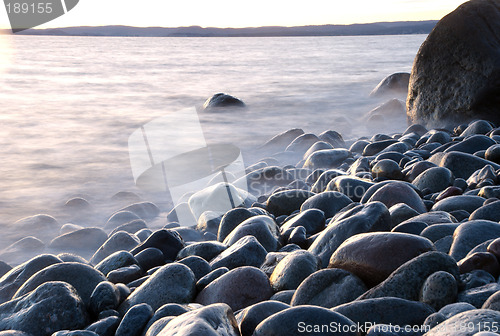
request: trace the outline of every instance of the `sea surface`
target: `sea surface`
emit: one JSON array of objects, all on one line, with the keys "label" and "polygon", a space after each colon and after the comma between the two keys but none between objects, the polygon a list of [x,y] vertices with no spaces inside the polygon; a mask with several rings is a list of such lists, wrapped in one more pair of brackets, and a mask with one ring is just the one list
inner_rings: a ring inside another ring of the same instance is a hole
[{"label": "sea surface", "polygon": [[[362,116],[382,102],[368,98],[370,91],[386,76],[395,72],[409,72],[416,53],[427,35],[403,35],[397,36],[318,37],[229,38],[63,37],[31,36],[0,36],[0,227],[11,224],[18,219],[40,213],[53,215],[64,224],[65,218],[61,213],[64,203],[72,197],[83,196],[97,208],[97,215],[82,224],[90,226],[103,224],[111,210],[104,206],[112,195],[121,190],[136,191],[146,200],[149,196],[135,187],[129,158],[128,141],[130,135],[144,124],[188,108],[200,107],[208,97],[218,92],[226,92],[242,99],[250,107],[245,110],[222,113],[199,113],[200,126],[207,139],[229,141],[244,149],[260,144],[279,132],[298,127],[308,132],[318,133],[330,129],[340,131],[347,140],[370,134],[361,121]],[[393,125],[403,131],[405,125]]]}]

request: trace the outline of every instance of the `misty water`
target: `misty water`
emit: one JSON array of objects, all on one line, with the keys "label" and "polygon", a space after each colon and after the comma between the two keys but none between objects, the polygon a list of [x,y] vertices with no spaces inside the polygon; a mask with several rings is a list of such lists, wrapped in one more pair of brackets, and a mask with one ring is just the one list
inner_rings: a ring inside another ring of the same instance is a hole
[{"label": "misty water", "polygon": [[[52,214],[62,224],[71,220],[62,206],[69,198],[83,196],[95,207],[94,215],[80,220],[79,224],[86,226],[102,226],[106,218],[120,206],[110,201],[111,196],[122,190],[137,192],[146,201],[150,196],[134,187],[127,146],[129,136],[143,124],[185,108],[201,106],[206,99],[217,92],[225,92],[241,98],[250,107],[246,110],[223,113],[200,113],[201,128],[208,139],[229,141],[244,149],[248,149],[287,129],[299,127],[308,132],[318,133],[330,129],[340,131],[347,140],[371,134],[359,120],[366,113],[384,101],[367,98],[370,92],[382,78],[394,72],[410,71],[414,57],[426,35],[404,35],[398,36],[244,38],[143,38],[14,36],[2,38],[0,90],[0,225],[3,229],[0,250],[10,242],[5,229],[18,219],[40,213]],[[168,210],[168,202],[160,203],[164,211]],[[395,129],[403,130],[405,125],[393,125]]]}]

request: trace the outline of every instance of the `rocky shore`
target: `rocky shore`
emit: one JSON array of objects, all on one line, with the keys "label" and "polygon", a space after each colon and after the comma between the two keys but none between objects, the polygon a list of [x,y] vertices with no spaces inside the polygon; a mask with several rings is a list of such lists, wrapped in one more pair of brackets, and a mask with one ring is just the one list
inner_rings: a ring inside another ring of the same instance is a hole
[{"label": "rocky shore", "polygon": [[[487,121],[480,120],[451,129],[428,129],[416,123],[400,134],[379,134],[347,143],[335,130],[313,135],[296,128],[278,135],[259,148],[264,158],[246,169],[247,193],[231,185],[239,194],[246,196],[237,207],[219,215],[212,211],[205,211],[188,227],[180,227],[176,220],[176,210],[205,202],[190,202],[191,198],[209,199],[227,187],[221,183],[193,194],[188,202],[179,204],[158,227],[160,210],[152,202],[142,201],[131,204],[113,213],[104,225],[95,227],[61,224],[52,216],[40,215],[18,221],[19,228],[42,235],[22,239],[4,250],[2,257],[8,259],[41,245],[45,246],[42,253],[14,267],[0,262],[0,335],[329,335],[474,335],[481,331],[496,331],[500,320],[500,263],[500,130]],[[74,212],[84,211],[89,204],[83,199],[73,199]],[[120,193],[122,199],[133,199],[131,193]]]}]

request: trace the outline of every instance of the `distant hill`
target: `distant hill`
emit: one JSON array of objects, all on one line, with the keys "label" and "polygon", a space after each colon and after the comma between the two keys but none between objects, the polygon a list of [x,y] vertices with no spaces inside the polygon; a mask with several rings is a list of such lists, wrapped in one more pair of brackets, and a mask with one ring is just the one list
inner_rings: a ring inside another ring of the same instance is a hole
[{"label": "distant hill", "polygon": [[341,25],[325,25],[288,27],[274,26],[243,28],[219,28],[211,27],[203,28],[199,26],[181,27],[175,28],[153,27],[110,26],[87,26],[47,29],[29,29],[18,33],[15,35],[42,35],[65,36],[126,36],[149,37],[262,37],[285,36],[345,36],[368,35],[390,35],[413,34],[429,34],[437,22],[437,20],[427,21],[385,22],[363,24]]}]

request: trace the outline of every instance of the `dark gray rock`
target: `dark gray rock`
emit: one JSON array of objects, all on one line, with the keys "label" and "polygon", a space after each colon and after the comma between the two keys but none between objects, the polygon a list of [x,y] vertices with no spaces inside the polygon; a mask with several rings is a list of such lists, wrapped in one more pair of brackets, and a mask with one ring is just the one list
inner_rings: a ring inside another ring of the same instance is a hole
[{"label": "dark gray rock", "polygon": [[396,96],[400,96],[406,98],[408,93],[408,89],[410,74],[405,72],[401,72],[392,74],[386,77],[374,88],[370,94],[370,97],[385,97],[389,96],[391,97]]},{"label": "dark gray rock", "polygon": [[45,254],[33,258],[18,266],[12,269],[0,278],[0,304],[9,301],[21,286],[33,275],[39,271],[51,265],[62,263],[61,259],[53,255]]},{"label": "dark gray rock", "polygon": [[419,297],[420,291],[426,279],[432,274],[439,271],[444,271],[452,274],[458,281],[459,277],[459,271],[455,261],[449,256],[440,252],[427,252],[407,262],[401,266],[388,277],[385,281],[363,294],[359,299],[364,299],[386,297],[397,297],[408,300],[418,301]]},{"label": "dark gray rock", "polygon": [[123,314],[134,305],[142,303],[147,303],[155,310],[167,303],[187,303],[191,302],[195,294],[195,277],[192,271],[185,265],[177,263],[173,263],[163,266],[151,275],[148,280],[133,291],[123,303],[119,306],[119,312]]},{"label": "dark gray rock", "polygon": [[[312,187],[311,186],[311,191],[315,193],[320,193],[324,191],[327,187],[328,184],[335,178],[340,176],[344,176],[347,174],[343,171],[338,169],[331,169],[325,171],[321,173],[321,175],[314,180],[314,183]],[[317,171],[321,171],[319,170],[314,170]]]},{"label": "dark gray rock", "polygon": [[252,217],[258,215],[258,214],[248,209],[242,208],[235,208],[225,213],[221,220],[218,231],[217,235],[218,241],[222,242],[238,225],[247,219]]},{"label": "dark gray rock", "polygon": [[484,198],[478,196],[466,195],[461,195],[457,196],[451,196],[444,199],[438,202],[432,207],[432,211],[444,211],[449,212],[457,210],[463,210],[468,211],[470,214],[483,205]]},{"label": "dark gray rock", "polygon": [[84,328],[87,323],[87,318],[85,306],[78,294],[72,286],[64,282],[55,281],[53,282],[47,282],[42,284],[30,293],[17,297],[10,301],[0,305],[0,330],[9,330],[9,329],[22,331],[32,335],[49,336],[59,330],[76,330]]},{"label": "dark gray rock", "polygon": [[481,308],[488,298],[500,290],[500,284],[496,283],[492,283],[477,287],[468,289],[459,293],[458,296],[457,301],[461,302],[465,302],[470,304],[477,308]]},{"label": "dark gray rock", "polygon": [[44,251],[46,247],[44,243],[39,239],[33,236],[29,236],[20,239],[7,247],[0,251],[0,259],[5,260],[11,263],[15,264],[19,264],[40,254]]},{"label": "dark gray rock", "polygon": [[357,332],[349,330],[356,329],[355,325],[351,320],[340,314],[332,311],[325,308],[312,306],[299,306],[286,309],[272,315],[261,322],[255,329],[253,336],[288,336],[311,335],[325,335],[325,330],[320,326],[333,324],[339,329],[334,335],[357,335]]},{"label": "dark gray rock", "polygon": [[71,331],[67,330],[64,330],[53,333],[51,336],[101,336],[92,331],[84,330],[75,330]]},{"label": "dark gray rock", "polygon": [[491,221],[483,220],[474,220],[461,224],[455,231],[453,236],[454,238],[453,243],[450,250],[450,254],[454,259],[458,261],[464,258],[475,246],[488,240],[500,237],[500,224]]},{"label": "dark gray rock", "polygon": [[469,310],[458,314],[441,323],[436,327],[433,328],[424,335],[429,336],[439,336],[450,335],[445,331],[450,330],[463,330],[464,326],[468,326],[466,332],[459,332],[460,335],[468,336],[477,335],[481,331],[487,330],[488,326],[500,323],[500,312],[487,309],[477,309],[473,310]]},{"label": "dark gray rock", "polygon": [[376,231],[389,231],[391,223],[390,215],[386,206],[378,201],[364,205],[359,205],[344,213],[328,225],[318,236],[309,248],[308,251],[320,258],[322,267],[326,267],[328,265],[330,258],[333,253],[344,241],[350,237],[360,233]]},{"label": "dark gray rock", "polygon": [[367,145],[364,149],[362,155],[365,156],[371,156],[375,155],[379,153],[386,148],[393,144],[398,142],[397,140],[393,139],[387,139],[389,140],[384,140],[373,142]]},{"label": "dark gray rock", "polygon": [[148,321],[152,318],[153,314],[153,309],[148,304],[142,303],[133,306],[127,311],[118,327],[116,331],[115,336],[140,336]]},{"label": "dark gray rock", "polygon": [[434,249],[432,242],[425,238],[410,234],[387,232],[371,232],[356,235],[343,242],[332,255],[329,262],[329,268],[340,268],[348,271],[356,275],[368,285],[372,286],[376,285],[385,280],[388,276],[402,265],[425,252],[433,251]]},{"label": "dark gray rock", "polygon": [[285,309],[290,308],[290,305],[277,301],[270,300],[268,301],[258,303],[246,308],[240,312],[237,316],[237,320],[239,320],[239,328],[241,332],[241,336],[252,336],[253,333],[258,324],[268,317]]},{"label": "dark gray rock", "polygon": [[292,299],[295,292],[295,290],[283,290],[285,291],[281,291],[274,294],[269,300],[282,302],[283,303],[290,305]]},{"label": "dark gray rock", "polygon": [[156,248],[148,248],[136,254],[135,258],[142,270],[147,271],[155,267],[165,265],[165,260],[162,251]]},{"label": "dark gray rock", "polygon": [[189,256],[185,258],[184,258],[179,261],[178,262],[187,266],[192,270],[195,276],[196,281],[200,280],[203,276],[207,275],[212,269],[208,262],[202,258],[197,256]]},{"label": "dark gray rock", "polygon": [[[391,182],[384,185],[375,191],[367,201],[367,203],[378,201],[383,203],[389,208],[396,204],[400,203],[404,203],[420,213],[426,212],[427,210],[421,198],[413,188],[402,182]],[[368,189],[367,193],[370,191]],[[367,196],[365,195],[363,198]],[[361,202],[363,203],[363,199]]]},{"label": "dark gray rock", "polygon": [[474,270],[470,272],[461,275],[461,282],[464,290],[468,290],[473,288],[482,287],[482,286],[496,282],[496,279],[489,273],[483,270]]},{"label": "dark gray rock", "polygon": [[101,228],[85,228],[58,236],[51,241],[48,247],[51,249],[61,252],[85,253],[85,255],[94,253],[108,238],[107,234]]},{"label": "dark gray rock", "polygon": [[54,217],[48,215],[42,214],[32,216],[21,219],[12,224],[12,228],[17,232],[21,233],[23,235],[20,238],[24,237],[26,232],[28,232],[36,238],[40,239],[42,241],[49,241],[57,235],[60,228],[60,225]]},{"label": "dark gray rock", "polygon": [[98,316],[102,312],[108,310],[116,310],[119,304],[120,300],[120,294],[118,290],[114,284],[107,281],[105,281],[98,284],[93,291],[90,297],[89,310],[94,316]]},{"label": "dark gray rock", "polygon": [[175,318],[174,316],[170,316],[166,317],[163,317],[156,321],[150,326],[146,328],[147,331],[144,336],[155,336],[160,335],[163,329],[166,329],[167,324]]},{"label": "dark gray rock", "polygon": [[114,234],[107,239],[98,249],[94,254],[90,260],[92,264],[96,265],[110,255],[118,251],[128,251],[136,247],[141,243],[139,239],[134,235],[123,231],[119,231]]},{"label": "dark gray rock", "polygon": [[[289,252],[272,252],[267,254],[265,260],[260,267],[260,268],[264,273],[270,277],[274,271],[274,270],[280,261],[284,259],[289,253]],[[298,250],[301,251],[300,247]],[[295,252],[296,250],[292,251],[291,252]]]},{"label": "dark gray rock", "polygon": [[142,277],[143,276],[143,272],[139,265],[132,265],[119,268],[108,273],[106,277],[110,282],[115,283],[123,283],[127,284],[132,282]]},{"label": "dark gray rock", "polygon": [[228,247],[226,245],[216,241],[209,241],[205,242],[199,242],[188,245],[178,252],[177,259],[181,259],[190,256],[198,256],[210,262],[211,260],[224,251]]},{"label": "dark gray rock", "polygon": [[326,191],[336,191],[341,193],[345,195],[350,198],[354,202],[359,202],[365,193],[373,184],[373,183],[363,179],[350,176],[340,176],[331,180],[326,187]]},{"label": "dark gray rock", "polygon": [[453,234],[456,229],[460,224],[458,223],[447,223],[445,224],[435,224],[431,225],[422,231],[420,235],[426,238],[427,238],[433,242],[437,242],[440,239],[444,238],[444,237],[453,235]]},{"label": "dark gray rock", "polygon": [[367,290],[366,285],[355,275],[347,271],[340,269],[322,269],[308,276],[298,287],[291,301],[291,306],[308,305],[313,305],[327,308],[331,308],[354,300]]},{"label": "dark gray rock", "polygon": [[420,301],[427,304],[437,310],[438,310],[447,305],[455,302],[458,292],[458,287],[457,280],[454,276],[447,272],[439,271],[430,275],[425,281],[420,292]]},{"label": "dark gray rock", "polygon": [[316,151],[312,153],[306,158],[303,168],[312,169],[312,170],[320,168],[331,169],[339,167],[345,159],[346,159],[350,156],[350,152],[346,149],[336,148],[338,149],[325,149]]},{"label": "dark gray rock", "polygon": [[273,194],[269,197],[266,203],[266,208],[269,212],[275,216],[285,215],[289,215],[293,212],[300,209],[303,203],[309,198],[315,195],[314,193],[303,190],[296,189],[292,190],[279,191]]},{"label": "dark gray rock", "polygon": [[229,271],[230,270],[226,267],[220,267],[216,269],[215,269],[204,276],[197,281],[196,286],[197,291],[199,292],[209,284],[213,281]]},{"label": "dark gray rock", "polygon": [[275,292],[276,291],[295,289],[299,286],[301,282],[311,274],[317,271],[319,267],[319,261],[317,257],[309,252],[303,250],[299,250],[290,253],[279,262],[270,277],[271,286]]},{"label": "dark gray rock", "polygon": [[163,336],[189,336],[193,335],[216,336],[222,335],[233,336],[240,336],[237,323],[234,317],[233,312],[229,306],[223,303],[217,303],[198,309],[186,313],[174,318],[168,323],[168,327],[163,329],[160,334]]},{"label": "dark gray rock", "polygon": [[[294,180],[294,176],[282,168],[277,166],[270,166],[268,167],[264,167],[251,172],[235,181],[234,184],[237,187],[242,188],[257,196],[270,194],[276,187],[284,187],[293,182]],[[295,158],[295,154],[291,153]]]},{"label": "dark gray rock", "polygon": [[221,219],[221,215],[216,212],[212,211],[207,211],[203,213],[202,214],[198,219],[196,230],[203,232],[210,232],[216,235],[217,235]]},{"label": "dark gray rock", "polygon": [[127,211],[131,212],[135,214],[140,218],[146,221],[146,222],[154,219],[160,214],[160,210],[154,203],[148,202],[139,202],[130,205],[119,210],[118,212],[123,211]]},{"label": "dark gray rock", "polygon": [[451,152],[453,151],[471,154],[481,150],[485,150],[496,143],[494,140],[484,135],[473,135],[453,145],[444,150],[445,153]]},{"label": "dark gray rock", "polygon": [[187,305],[176,304],[171,302],[170,304],[166,304],[162,306],[156,310],[153,316],[149,321],[144,329],[144,330],[149,332],[149,328],[156,322],[166,317],[170,317],[174,318],[175,317],[183,314],[190,311]]},{"label": "dark gray rock", "polygon": [[282,151],[295,139],[305,132],[301,129],[290,129],[275,136],[269,140],[263,145],[259,148],[270,152],[270,154]]},{"label": "dark gray rock", "polygon": [[349,302],[333,308],[332,311],[339,313],[356,323],[363,325],[369,322],[379,324],[389,324],[402,326],[407,325],[422,325],[426,318],[431,314],[435,312],[430,306],[420,302],[416,302],[399,298],[388,297]]},{"label": "dark gray rock", "polygon": [[4,275],[11,270],[12,270],[12,266],[2,261],[0,261],[0,279]]},{"label": "dark gray rock", "polygon": [[226,108],[242,108],[246,107],[245,103],[241,100],[233,96],[229,95],[225,93],[217,93],[205,101],[203,108],[206,111],[212,111],[213,109]]},{"label": "dark gray rock", "polygon": [[267,253],[266,249],[262,246],[256,238],[252,236],[245,236],[240,239],[230,247],[221,253],[210,262],[212,269],[215,269],[221,267],[225,267],[232,269],[242,266],[252,266],[259,267],[265,260]]},{"label": "dark gray rock", "polygon": [[144,229],[148,229],[147,225],[145,221],[141,219],[136,219],[118,226],[110,232],[109,237],[113,236],[116,232],[123,231],[127,232],[131,234],[134,234]]},{"label": "dark gray rock", "polygon": [[419,215],[419,213],[409,206],[404,203],[399,203],[390,207],[389,210],[391,218],[391,227],[392,229],[403,222]]},{"label": "dark gray rock", "polygon": [[47,282],[56,281],[62,281],[71,285],[76,291],[86,306],[90,303],[90,297],[96,286],[101,282],[106,280],[105,276],[99,271],[87,265],[79,263],[70,262],[68,263],[60,263],[49,266],[36,273],[27,280],[18,290],[14,295],[13,299],[18,298],[34,290],[41,285]]},{"label": "dark gray rock", "polygon": [[295,138],[285,150],[287,152],[293,152],[301,156],[303,156],[308,149],[316,142],[321,140],[314,134],[310,133],[305,133]]},{"label": "dark gray rock", "polygon": [[412,182],[415,186],[421,190],[427,189],[431,193],[439,192],[445,189],[453,184],[454,177],[450,170],[446,168],[442,167],[434,167],[428,169],[416,177]]},{"label": "dark gray rock", "polygon": [[164,229],[156,231],[144,242],[132,250],[131,253],[134,255],[148,248],[152,247],[157,248],[162,251],[166,260],[175,260],[179,251],[185,247],[185,243],[177,232],[170,230]]},{"label": "dark gray rock", "polygon": [[[421,122],[428,125],[437,126],[449,123],[457,124],[474,119],[486,119],[496,123],[500,121],[496,112],[496,92],[498,92],[499,70],[498,58],[499,54],[498,32],[500,28],[500,13],[497,2],[483,1],[472,1],[465,4],[441,19],[421,47],[415,59],[410,80],[407,106],[409,122]],[[461,55],[460,59],[451,63],[449,59],[456,59],[454,55]]]},{"label": "dark gray rock", "polygon": [[117,251],[106,258],[94,267],[105,275],[114,270],[124,267],[137,264],[137,261],[131,253],[126,251]]},{"label": "dark gray rock", "polygon": [[118,211],[113,214],[108,220],[103,228],[108,230],[113,229],[113,230],[121,226],[136,220],[141,220],[139,216],[136,214],[130,211]]},{"label": "dark gray rock", "polygon": [[447,153],[439,153],[435,154],[429,158],[429,161],[441,167],[448,168],[453,174],[456,178],[460,178],[467,179],[477,170],[482,168],[487,165],[492,165],[494,169],[500,169],[500,165],[498,165],[492,162],[473,155],[472,154],[457,152],[449,152]]},{"label": "dark gray rock", "polygon": [[248,266],[239,267],[224,274],[206,286],[196,297],[196,302],[206,306],[215,303],[225,303],[235,311],[249,306],[256,303],[269,299],[273,293],[267,276],[262,271],[257,268]]},{"label": "dark gray rock", "polygon": [[230,246],[234,244],[247,235],[254,236],[265,249],[269,252],[276,251],[278,244],[278,228],[273,218],[263,215],[255,216],[248,219],[239,224],[223,241],[224,244]]},{"label": "dark gray rock", "polygon": [[399,166],[398,163],[390,159],[383,159],[375,162],[371,170],[373,178],[379,178],[395,180],[399,180],[403,178],[403,175]]},{"label": "dark gray rock", "polygon": [[87,327],[86,330],[92,331],[96,333],[100,336],[114,336],[117,329],[120,323],[120,318],[116,316],[111,316],[100,319]]},{"label": "dark gray rock", "polygon": [[183,241],[188,242],[199,242],[203,240],[203,233],[200,231],[187,227],[175,227],[177,228],[173,228],[170,230],[177,232]]},{"label": "dark gray rock", "polygon": [[304,161],[306,159],[313,153],[320,150],[328,150],[333,149],[332,145],[326,142],[322,141],[317,141],[319,142],[314,143],[306,152],[303,157]]},{"label": "dark gray rock", "polygon": [[477,220],[481,219],[484,220],[488,220],[498,222],[500,221],[500,202],[493,202],[486,205],[484,205],[478,208],[473,212],[471,214],[469,218],[469,220]]},{"label": "dark gray rock", "polygon": [[310,209],[318,209],[323,211],[325,218],[331,218],[342,209],[346,206],[352,203],[351,199],[350,199],[345,195],[339,192],[333,191],[326,191],[319,194],[314,195],[305,201],[300,208],[301,212]]},{"label": "dark gray rock", "polygon": [[[301,212],[296,216],[290,219],[285,221],[281,226],[280,230],[282,234],[291,228],[294,228],[300,226],[304,227],[308,235],[312,235],[317,233],[323,230],[325,226],[325,216],[323,211],[318,209],[308,209]],[[286,236],[285,239],[289,239]]]}]

